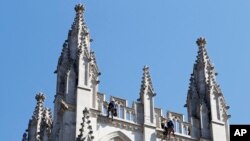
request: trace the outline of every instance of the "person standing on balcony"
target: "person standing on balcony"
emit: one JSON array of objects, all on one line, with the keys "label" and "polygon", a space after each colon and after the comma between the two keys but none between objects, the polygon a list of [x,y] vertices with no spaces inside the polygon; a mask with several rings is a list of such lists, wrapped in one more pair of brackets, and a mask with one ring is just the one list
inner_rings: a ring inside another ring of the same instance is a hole
[{"label": "person standing on balcony", "polygon": [[113,116],[117,116],[117,111],[115,102],[113,98],[112,98],[108,106],[107,117],[109,117],[111,111],[112,122],[113,120]]}]

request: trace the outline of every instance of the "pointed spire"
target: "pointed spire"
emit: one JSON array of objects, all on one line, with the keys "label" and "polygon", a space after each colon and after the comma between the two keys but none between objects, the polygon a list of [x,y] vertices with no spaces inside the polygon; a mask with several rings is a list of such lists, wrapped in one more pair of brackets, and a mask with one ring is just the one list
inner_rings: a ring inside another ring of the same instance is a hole
[{"label": "pointed spire", "polygon": [[83,16],[85,9],[83,5],[81,4],[77,4],[75,7],[76,15],[74,21],[72,25],[72,29],[74,29],[74,28],[79,30],[79,32],[82,36],[90,34],[89,33],[88,28],[85,22],[84,16]]},{"label": "pointed spire", "polygon": [[80,30],[85,30],[87,33],[87,27],[84,20],[83,15],[83,14],[85,10],[84,6],[81,4],[77,4],[74,9],[75,9],[76,13],[76,15],[74,21],[72,25],[72,31],[73,29]]},{"label": "pointed spire", "polygon": [[[70,36],[77,36],[76,38],[78,39],[77,44],[78,42],[77,49],[78,47],[77,55],[78,53],[78,57],[83,51],[84,49],[84,53],[87,55],[89,55],[89,50],[90,52],[89,46],[90,45],[88,45],[90,41],[89,32],[84,19],[83,14],[85,10],[84,6],[81,4],[77,4],[75,7],[76,15],[73,23],[71,28],[74,33]],[[71,32],[72,31],[68,32],[71,33]]]},{"label": "pointed spire", "polygon": [[187,98],[187,102],[188,104],[188,100],[194,98],[192,97],[196,97],[198,98],[202,101],[207,102],[207,94],[210,94],[211,88],[214,87],[215,87],[219,94],[221,92],[220,88],[216,81],[216,76],[217,74],[214,66],[211,62],[210,60],[205,46],[207,43],[205,39],[206,38],[201,37],[199,38],[198,38],[196,42],[199,48],[197,58],[194,65],[193,72],[191,75],[190,80],[188,93]]},{"label": "pointed spire", "polygon": [[90,60],[91,59],[90,50],[90,44],[93,39],[90,38],[90,36],[88,28],[86,25],[83,14],[84,14],[85,9],[83,5],[81,4],[77,4],[74,9],[75,9],[75,16],[74,20],[68,33],[68,36],[63,45],[62,51],[60,56],[58,62],[57,68],[54,73],[58,73],[60,69],[61,66],[66,69],[62,69],[65,71],[65,70],[68,71],[73,64],[78,64],[79,58],[84,57],[82,56],[86,57],[86,60]]},{"label": "pointed spire", "polygon": [[210,63],[211,65],[209,58],[205,47],[206,43],[206,42],[205,38],[201,37],[199,38],[198,38],[196,42],[199,48],[196,62],[198,63],[202,63],[201,64],[204,68],[205,70],[206,68],[208,63]]},{"label": "pointed spire", "polygon": [[[227,106],[219,86],[216,81],[216,76],[217,74],[214,67],[209,58],[206,48],[206,42],[205,38],[199,37],[196,42],[198,46],[198,54],[193,68],[193,72],[191,75],[185,108],[186,106],[187,108],[189,120],[194,128],[191,129],[191,133],[196,133],[197,138],[209,138],[208,135],[214,133],[208,133],[214,131],[210,129],[214,129],[212,125],[217,123],[213,123],[210,121],[218,121],[225,122],[225,126],[227,126],[225,121],[229,118],[227,111]],[[195,123],[193,119],[196,119]],[[217,102],[220,101],[220,105],[219,102]]]},{"label": "pointed spire", "polygon": [[[196,78],[198,76],[194,73],[197,73],[197,71],[203,71],[203,74],[204,80],[206,83],[210,82],[210,78],[213,77],[212,79],[216,79],[212,76],[215,76],[216,74],[215,69],[214,71],[214,67],[210,60],[205,46],[207,43],[205,39],[206,38],[201,37],[199,38],[198,38],[196,42],[199,48],[198,51],[198,53],[195,65],[194,66],[194,70],[193,74]],[[200,75],[199,77],[201,77]]]},{"label": "pointed spire", "polygon": [[[68,37],[63,46],[62,52],[58,62],[58,67],[62,65],[63,64],[67,64],[67,66],[69,66],[77,60],[82,54],[86,56],[89,60],[90,58],[90,42],[94,39],[90,39],[89,31],[87,26],[86,25],[83,14],[85,10],[84,6],[81,4],[77,4],[74,9],[75,9],[76,14],[72,26],[71,24],[71,29],[69,30]],[[54,72],[57,73],[58,69]]]},{"label": "pointed spire", "polygon": [[140,94],[140,99],[139,97],[138,101],[141,100],[142,100],[143,94],[148,93],[145,91],[148,91],[153,94],[154,97],[156,95],[154,91],[154,89],[152,83],[151,77],[149,72],[149,68],[146,64],[143,68],[143,74],[141,83]]},{"label": "pointed spire", "polygon": [[75,9],[76,15],[74,21],[72,25],[72,29],[74,29],[74,27],[78,27],[82,25],[83,21],[83,15],[81,14],[83,14],[85,9],[84,8],[82,4],[77,4],[74,9]]},{"label": "pointed spire", "polygon": [[150,88],[150,89],[154,94],[154,89],[152,83],[151,77],[149,72],[149,68],[146,64],[143,69],[143,75],[142,79],[141,83],[142,81],[141,88],[141,93],[146,87]]},{"label": "pointed spire", "polygon": [[44,106],[43,106],[45,98],[44,94],[41,92],[39,92],[35,97],[35,98],[37,102],[35,109],[33,113],[33,116],[31,116],[37,120],[41,118]]},{"label": "pointed spire", "polygon": [[[28,138],[31,138],[37,140],[42,140],[43,137],[49,137],[49,135],[51,132],[52,126],[51,128],[52,123],[52,119],[51,112],[50,110],[44,107],[44,103],[45,97],[43,93],[41,92],[40,92],[36,94],[35,98],[37,102],[35,109],[33,113],[32,118],[29,122],[29,125],[27,130],[28,134]],[[46,135],[45,133],[46,131]],[[27,137],[27,134],[26,135]]]}]

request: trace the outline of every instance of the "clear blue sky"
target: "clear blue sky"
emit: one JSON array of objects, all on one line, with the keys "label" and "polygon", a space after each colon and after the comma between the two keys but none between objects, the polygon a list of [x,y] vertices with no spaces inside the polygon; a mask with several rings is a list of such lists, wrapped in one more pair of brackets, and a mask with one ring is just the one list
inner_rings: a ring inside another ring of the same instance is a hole
[{"label": "clear blue sky", "polygon": [[[198,49],[195,42],[198,37],[202,36],[207,39],[207,51],[219,74],[217,80],[220,85],[227,103],[231,107],[229,111],[232,116],[230,120],[231,124],[250,124],[250,114],[248,109],[250,105],[250,95],[249,91],[250,73],[250,0],[222,0],[218,1],[200,0],[135,0],[89,0],[84,2],[86,7],[85,18],[93,39],[92,48],[96,53],[97,61],[101,74],[100,91],[110,95],[118,96],[128,99],[130,104],[139,97],[139,91],[143,65],[147,64],[150,68],[152,80],[157,95],[155,99],[156,105],[165,109],[186,114],[186,109],[182,106],[185,104],[188,87],[189,79]],[[0,139],[4,141],[16,141],[21,139],[23,133],[28,125],[28,121],[31,117],[35,104],[34,96],[39,90],[46,94],[46,105],[53,109],[53,103],[55,92],[56,77],[54,73],[63,44],[75,16],[74,5],[80,1],[66,0],[44,0],[40,1],[28,0],[0,0],[0,33],[1,49],[0,61],[1,67],[0,72],[1,76],[0,87],[1,102],[0,127]]]}]

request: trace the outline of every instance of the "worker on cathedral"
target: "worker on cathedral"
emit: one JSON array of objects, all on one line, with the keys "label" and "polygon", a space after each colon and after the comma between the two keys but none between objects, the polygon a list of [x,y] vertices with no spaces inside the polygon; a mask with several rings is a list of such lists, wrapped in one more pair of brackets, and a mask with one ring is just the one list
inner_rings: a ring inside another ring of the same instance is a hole
[{"label": "worker on cathedral", "polygon": [[113,116],[117,116],[117,110],[115,102],[113,98],[112,99],[109,104],[108,107],[107,113],[107,117],[109,117],[111,111],[112,122],[113,120]]},{"label": "worker on cathedral", "polygon": [[167,133],[166,139],[168,135],[169,137],[170,140],[170,136],[172,132],[173,136],[175,136],[174,129],[174,124],[171,118],[169,118],[167,124],[167,129],[166,127]]}]

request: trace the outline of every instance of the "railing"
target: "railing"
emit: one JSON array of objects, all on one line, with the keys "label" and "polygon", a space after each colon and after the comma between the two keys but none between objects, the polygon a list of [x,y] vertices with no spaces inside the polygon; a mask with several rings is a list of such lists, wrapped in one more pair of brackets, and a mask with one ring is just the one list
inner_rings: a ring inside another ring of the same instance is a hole
[{"label": "railing", "polygon": [[[127,105],[127,101],[123,99],[115,97],[111,97],[112,100],[113,98],[116,104],[117,112],[117,117],[115,117],[121,119],[132,122],[136,122],[136,120],[135,109],[133,108],[128,107]],[[107,115],[108,106],[109,102],[107,101],[105,101],[104,96],[103,94],[98,93],[98,110],[100,110],[103,115]]]},{"label": "railing", "polygon": [[[115,97],[111,97],[110,99],[112,99],[115,101],[117,110],[117,117],[115,117],[115,118],[130,122],[137,123],[141,123],[140,120],[141,119],[137,119],[139,115],[138,114],[136,111],[136,105],[137,104],[133,103],[132,107],[128,107],[127,100]],[[191,126],[189,122],[184,121],[184,117],[183,114],[181,114],[173,112],[168,111],[167,114],[168,115],[164,118],[170,119],[169,118],[173,120],[175,129],[175,132],[179,135],[190,136]],[[107,114],[108,106],[109,102],[105,100],[104,94],[98,93],[98,100],[97,106],[98,104],[98,110],[100,110],[102,115],[106,116]],[[158,108],[155,108],[155,120],[154,122],[156,126],[156,128],[160,129],[163,115],[162,113],[162,109]]]},{"label": "railing", "polygon": [[184,121],[184,117],[183,115],[178,113],[172,112],[169,111],[167,114],[168,118],[172,119],[172,120],[174,123],[175,132],[180,134],[189,136],[190,134],[190,130],[191,126],[190,123]]}]

